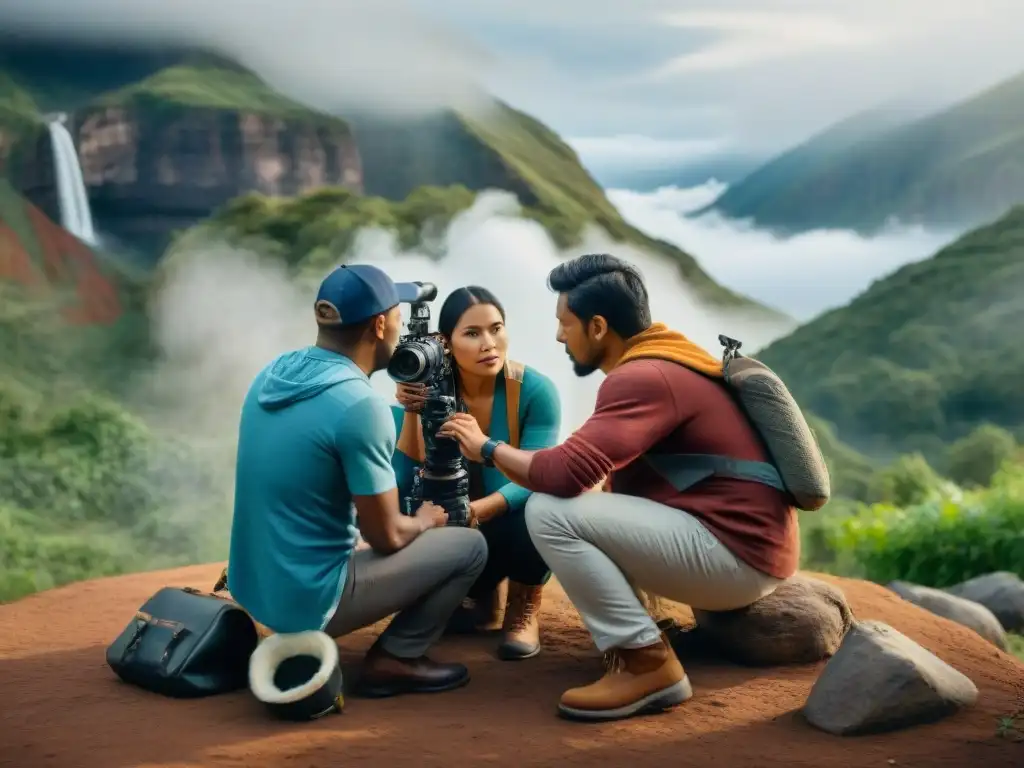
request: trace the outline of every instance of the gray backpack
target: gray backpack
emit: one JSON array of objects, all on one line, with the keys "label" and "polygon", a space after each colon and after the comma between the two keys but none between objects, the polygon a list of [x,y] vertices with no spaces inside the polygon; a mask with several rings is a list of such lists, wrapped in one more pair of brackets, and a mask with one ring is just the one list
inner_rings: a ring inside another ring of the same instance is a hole
[{"label": "gray backpack", "polygon": [[821,509],[830,498],[830,475],[817,442],[799,407],[783,382],[770,368],[757,360],[738,354],[742,343],[720,334],[719,341],[724,346],[723,363],[725,385],[760,435],[771,458],[771,463],[735,459],[719,455],[691,454],[645,454],[644,459],[678,490],[682,491],[711,476],[729,477],[763,483],[788,494],[797,509],[812,511]]}]

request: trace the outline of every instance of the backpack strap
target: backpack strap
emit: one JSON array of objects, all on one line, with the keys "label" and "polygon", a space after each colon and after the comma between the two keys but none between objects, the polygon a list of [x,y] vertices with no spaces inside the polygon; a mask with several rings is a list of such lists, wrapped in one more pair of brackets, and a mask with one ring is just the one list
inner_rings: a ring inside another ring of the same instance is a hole
[{"label": "backpack strap", "polygon": [[788,492],[777,469],[771,463],[748,460],[743,460],[708,454],[644,454],[643,459],[679,492],[685,491],[697,483],[712,476],[719,476],[762,483],[784,493]]},{"label": "backpack strap", "polygon": [[519,407],[522,386],[525,376],[525,364],[511,360],[506,360],[504,368],[506,405],[507,409],[507,418],[509,433],[509,444],[515,448],[519,448],[520,442]]}]

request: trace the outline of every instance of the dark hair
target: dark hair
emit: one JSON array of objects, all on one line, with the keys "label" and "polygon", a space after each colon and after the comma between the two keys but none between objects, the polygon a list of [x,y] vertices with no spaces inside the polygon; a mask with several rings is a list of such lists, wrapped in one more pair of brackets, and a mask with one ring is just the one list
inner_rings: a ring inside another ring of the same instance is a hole
[{"label": "dark hair", "polygon": [[493,305],[498,311],[504,323],[505,317],[505,311],[503,306],[496,296],[485,288],[478,286],[465,286],[454,291],[446,298],[441,308],[438,318],[438,330],[447,337],[451,338],[456,326],[464,313],[472,306],[480,304]]},{"label": "dark hair", "polygon": [[374,315],[369,318],[355,323],[340,326],[318,325],[319,332],[330,338],[343,349],[352,350],[361,342],[376,322],[378,315]]},{"label": "dark hair", "polygon": [[563,263],[553,269],[548,276],[548,285],[553,291],[566,294],[568,309],[585,324],[596,315],[604,317],[612,330],[625,340],[647,329],[652,324],[648,294],[642,276],[636,268],[624,261],[608,254],[587,254]]}]

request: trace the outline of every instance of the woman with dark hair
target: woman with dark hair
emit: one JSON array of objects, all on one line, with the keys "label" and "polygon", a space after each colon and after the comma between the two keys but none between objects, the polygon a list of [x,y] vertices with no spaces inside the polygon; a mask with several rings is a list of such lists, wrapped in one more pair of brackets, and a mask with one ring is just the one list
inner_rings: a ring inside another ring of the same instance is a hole
[{"label": "woman with dark hair", "polygon": [[[535,369],[508,359],[504,308],[495,295],[483,287],[469,286],[457,289],[447,297],[438,315],[438,329],[451,348],[458,409],[472,414],[486,435],[527,450],[536,450],[557,445],[560,422],[560,400],[553,382]],[[467,461],[470,478],[470,515],[490,545],[487,565],[463,605],[448,624],[451,632],[477,632],[495,626],[499,610],[497,588],[503,580],[509,580],[499,657],[506,660],[531,658],[540,652],[538,617],[543,587],[551,574],[527,532],[524,509],[531,492],[509,481],[497,468]],[[425,450],[419,413],[424,403],[423,385],[398,384],[397,406],[393,406],[399,436],[393,461],[401,496],[409,495],[413,479],[424,461]]]}]

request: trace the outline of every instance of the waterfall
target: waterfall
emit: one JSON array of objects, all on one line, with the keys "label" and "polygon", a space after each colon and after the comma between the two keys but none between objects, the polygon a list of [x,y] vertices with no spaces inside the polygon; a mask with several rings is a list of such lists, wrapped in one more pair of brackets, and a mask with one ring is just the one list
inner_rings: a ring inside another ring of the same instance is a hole
[{"label": "waterfall", "polygon": [[81,240],[91,245],[95,245],[97,241],[89,202],[79,160],[72,136],[65,125],[65,116],[59,115],[49,121],[49,125],[62,226]]}]

